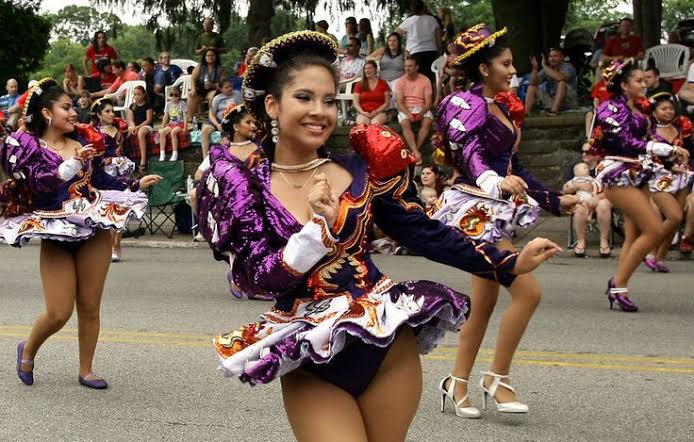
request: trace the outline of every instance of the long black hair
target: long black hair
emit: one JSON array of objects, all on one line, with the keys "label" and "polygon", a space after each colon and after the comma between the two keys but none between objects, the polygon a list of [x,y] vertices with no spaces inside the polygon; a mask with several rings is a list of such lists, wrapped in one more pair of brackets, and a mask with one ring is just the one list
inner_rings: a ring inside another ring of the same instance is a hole
[{"label": "long black hair", "polygon": [[461,67],[466,78],[470,81],[477,84],[482,82],[483,78],[479,68],[480,65],[484,64],[490,66],[493,60],[501,55],[509,47],[504,37],[498,37],[493,45],[484,47],[458,65]]},{"label": "long black hair", "polygon": [[43,116],[41,112],[44,108],[51,109],[56,102],[62,97],[67,95],[65,91],[59,85],[53,85],[46,88],[30,105],[25,116],[25,125],[29,132],[39,137],[43,136],[48,127],[48,122]]},{"label": "long black hair", "polygon": [[249,113],[245,106],[237,111],[233,113],[227,118],[223,119],[221,126],[222,130],[233,140],[233,137],[235,133],[234,125],[239,123],[245,116],[249,115]]},{"label": "long black hair", "polygon": [[108,105],[113,106],[114,104],[112,100],[108,99],[100,99],[92,105],[92,109],[91,116],[93,124],[95,125],[99,124],[101,120],[100,121],[99,115]]},{"label": "long black hair", "polygon": [[100,48],[98,45],[98,38],[99,34],[103,34],[104,36],[104,48],[107,44],[107,39],[106,32],[102,30],[97,30],[94,34],[91,43],[94,49],[96,50]]}]

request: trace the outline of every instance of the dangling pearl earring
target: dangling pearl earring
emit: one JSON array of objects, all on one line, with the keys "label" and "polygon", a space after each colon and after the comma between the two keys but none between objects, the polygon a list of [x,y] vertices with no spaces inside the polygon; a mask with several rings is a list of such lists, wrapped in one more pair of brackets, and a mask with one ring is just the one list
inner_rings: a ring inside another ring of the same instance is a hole
[{"label": "dangling pearl earring", "polygon": [[279,132],[278,123],[276,119],[272,119],[271,122],[271,126],[272,142],[276,144],[278,142],[279,138]]},{"label": "dangling pearl earring", "polygon": [[52,118],[50,117],[48,117],[48,126],[51,126],[52,122]]}]

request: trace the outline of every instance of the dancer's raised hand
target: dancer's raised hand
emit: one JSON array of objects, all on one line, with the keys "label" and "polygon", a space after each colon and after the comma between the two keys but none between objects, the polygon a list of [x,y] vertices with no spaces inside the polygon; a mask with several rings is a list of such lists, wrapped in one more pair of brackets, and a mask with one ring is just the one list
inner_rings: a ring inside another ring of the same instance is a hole
[{"label": "dancer's raised hand", "polygon": [[545,261],[554,256],[563,250],[556,244],[545,238],[535,238],[528,243],[521,251],[516,261],[513,271],[516,275],[524,274],[532,271]]},{"label": "dancer's raised hand", "polygon": [[337,217],[338,207],[338,203],[332,192],[328,179],[324,173],[319,173],[314,178],[312,187],[307,195],[309,204],[312,208],[313,212],[324,217],[331,228],[333,226]]}]

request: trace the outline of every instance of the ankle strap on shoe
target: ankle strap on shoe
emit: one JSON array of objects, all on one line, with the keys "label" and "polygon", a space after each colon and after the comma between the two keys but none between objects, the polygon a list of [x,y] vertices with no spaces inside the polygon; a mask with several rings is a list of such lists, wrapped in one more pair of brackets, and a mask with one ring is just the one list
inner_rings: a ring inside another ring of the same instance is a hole
[{"label": "ankle strap on shoe", "polygon": [[20,364],[24,365],[28,365],[32,366],[34,365],[34,361],[33,360],[21,359],[20,362]]},{"label": "ankle strap on shoe", "polygon": [[628,289],[626,288],[621,288],[613,287],[608,291],[612,294],[628,294]]},{"label": "ankle strap on shoe", "polygon": [[468,379],[461,378],[457,377],[452,374],[450,374],[449,373],[448,378],[451,379],[456,382],[461,382],[466,384],[468,383]]},{"label": "ankle strap on shoe", "polygon": [[[480,373],[484,376],[489,376],[493,378],[492,384],[487,388],[490,396],[495,397],[495,394],[499,386],[503,387],[507,389],[513,393],[515,393],[514,388],[510,385],[500,380],[504,378],[511,379],[509,374],[504,375],[489,371],[484,371]],[[483,384],[484,379],[482,379]]]}]

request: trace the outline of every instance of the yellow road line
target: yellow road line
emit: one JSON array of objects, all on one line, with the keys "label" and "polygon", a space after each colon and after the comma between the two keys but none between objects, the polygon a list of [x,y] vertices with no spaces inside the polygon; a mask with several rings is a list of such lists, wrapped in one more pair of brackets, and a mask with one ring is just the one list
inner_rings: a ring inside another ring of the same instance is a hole
[{"label": "yellow road line", "polygon": [[[515,365],[568,367],[575,368],[619,371],[672,373],[681,374],[694,374],[694,358],[677,358],[612,354],[576,353],[565,353],[553,351],[518,351],[514,360]],[[211,349],[211,341],[212,335],[189,333],[157,332],[106,329],[101,331],[99,342],[106,343],[201,348]],[[31,327],[19,325],[0,325],[0,337],[22,338],[27,336]],[[435,361],[454,361],[456,347],[439,347],[429,355],[425,355],[423,359]],[[66,328],[50,338],[54,340],[64,342],[75,342],[77,338],[77,328]],[[494,349],[480,349],[479,362],[491,362]]]}]

